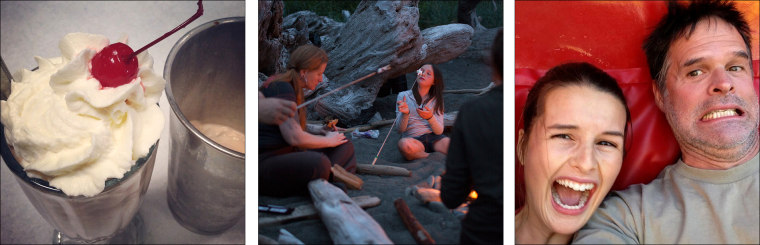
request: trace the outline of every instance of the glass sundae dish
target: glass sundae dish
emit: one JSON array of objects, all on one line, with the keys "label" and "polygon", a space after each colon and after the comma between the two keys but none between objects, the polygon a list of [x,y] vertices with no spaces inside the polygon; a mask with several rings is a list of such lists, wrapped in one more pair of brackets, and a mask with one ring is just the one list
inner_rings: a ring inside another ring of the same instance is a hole
[{"label": "glass sundae dish", "polygon": [[155,159],[155,152],[165,119],[157,104],[166,81],[152,71],[153,60],[147,52],[134,56],[135,76],[122,84],[105,84],[93,74],[91,62],[111,46],[105,36],[83,33],[66,34],[59,44],[62,56],[50,59],[35,57],[39,67],[33,71],[25,70],[16,73],[9,98],[1,102],[0,151],[5,162],[16,178],[25,194],[44,219],[71,241],[91,243],[108,240],[127,228],[137,212],[149,184]]}]

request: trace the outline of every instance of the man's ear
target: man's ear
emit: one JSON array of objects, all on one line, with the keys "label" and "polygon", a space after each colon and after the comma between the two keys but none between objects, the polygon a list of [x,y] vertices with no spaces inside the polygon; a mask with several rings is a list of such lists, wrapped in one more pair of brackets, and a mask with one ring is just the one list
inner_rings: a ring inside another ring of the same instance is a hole
[{"label": "man's ear", "polygon": [[662,95],[659,88],[658,89],[657,83],[654,79],[651,84],[653,95],[654,95],[655,103],[660,110],[664,112],[663,101]]},{"label": "man's ear", "polygon": [[524,129],[520,129],[518,133],[518,141],[516,145],[516,152],[515,152],[521,165],[524,165],[524,157],[523,155],[524,143],[523,139],[524,135]]}]

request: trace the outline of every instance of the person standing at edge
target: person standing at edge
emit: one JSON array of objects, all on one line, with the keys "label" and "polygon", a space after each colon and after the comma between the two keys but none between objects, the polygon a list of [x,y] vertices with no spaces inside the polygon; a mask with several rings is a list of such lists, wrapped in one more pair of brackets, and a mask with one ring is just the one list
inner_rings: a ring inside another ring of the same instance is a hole
[{"label": "person standing at edge", "polygon": [[460,244],[503,244],[503,99],[502,68],[503,60],[503,31],[499,30],[492,45],[491,56],[492,75],[495,87],[485,94],[462,105],[457,116],[456,122],[453,128],[446,163],[446,172],[441,179],[441,200],[448,208],[453,209],[465,202],[467,197],[472,190],[477,190],[478,198],[469,207],[469,211],[462,222],[462,230],[460,236]]}]

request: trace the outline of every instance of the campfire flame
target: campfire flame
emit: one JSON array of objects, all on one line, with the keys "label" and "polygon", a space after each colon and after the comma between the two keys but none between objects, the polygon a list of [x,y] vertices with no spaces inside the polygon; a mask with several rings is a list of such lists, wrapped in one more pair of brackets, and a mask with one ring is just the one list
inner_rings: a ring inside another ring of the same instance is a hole
[{"label": "campfire flame", "polygon": [[472,190],[469,195],[468,197],[470,198],[468,199],[475,200],[478,198],[478,195],[476,191],[474,190]]}]

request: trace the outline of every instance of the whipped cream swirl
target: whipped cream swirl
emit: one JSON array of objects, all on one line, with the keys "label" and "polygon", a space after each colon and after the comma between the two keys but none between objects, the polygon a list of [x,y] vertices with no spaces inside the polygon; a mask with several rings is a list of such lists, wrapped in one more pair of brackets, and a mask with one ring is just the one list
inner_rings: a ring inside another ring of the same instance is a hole
[{"label": "whipped cream swirl", "polygon": [[135,164],[137,159],[148,155],[150,148],[159,139],[165,120],[157,104],[165,84],[165,80],[153,72],[153,58],[146,52],[137,55],[139,69],[138,76],[127,84],[114,88],[103,88],[90,72],[90,62],[94,55],[110,43],[106,36],[83,33],[69,33],[58,43],[62,56],[48,59],[36,56],[35,59],[39,66],[36,71],[22,70],[13,75],[17,80],[10,85],[12,91],[7,101],[0,101],[1,117],[8,143],[14,148],[15,155],[28,174],[48,180],[50,185],[60,189],[69,196],[93,196],[103,191],[107,178],[120,178]]}]

